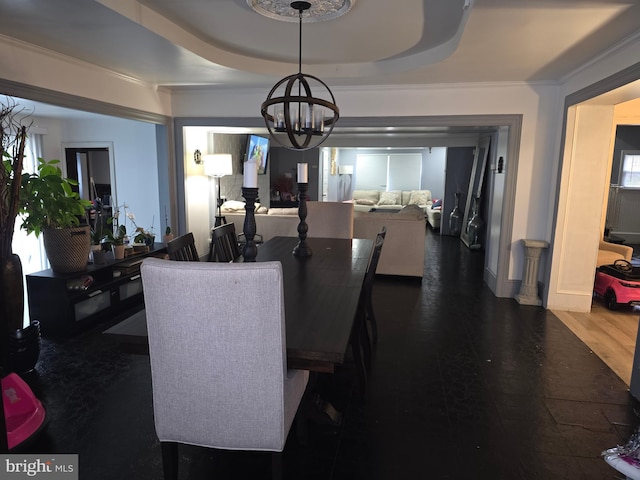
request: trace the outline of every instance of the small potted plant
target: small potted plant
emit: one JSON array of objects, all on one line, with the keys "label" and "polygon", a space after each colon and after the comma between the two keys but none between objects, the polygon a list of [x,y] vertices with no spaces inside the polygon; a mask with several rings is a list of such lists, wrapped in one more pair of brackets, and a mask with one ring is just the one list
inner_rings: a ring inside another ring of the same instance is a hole
[{"label": "small potted plant", "polygon": [[153,230],[153,218],[152,221],[151,227],[147,230],[142,227],[138,226],[135,220],[135,216],[133,212],[129,212],[125,215],[132,223],[135,228],[133,239],[134,243],[134,247],[144,245],[147,249],[153,247],[155,240],[155,234]]},{"label": "small potted plant", "polygon": [[91,241],[91,256],[94,264],[99,265],[106,264],[108,251],[104,249],[107,245],[104,241],[106,234],[104,226],[105,221],[103,216],[102,207],[99,200],[95,200],[94,203],[88,223],[91,223],[91,233],[90,237]]},{"label": "small potted plant", "polygon": [[117,225],[117,217],[111,217],[108,221],[109,224],[115,225],[113,230],[107,229],[103,238],[103,244],[111,245],[113,250],[115,259],[123,259],[125,255],[125,249],[124,240],[127,234],[126,228],[125,224]]},{"label": "small potted plant", "polygon": [[174,239],[174,235],[173,235],[171,227],[169,224],[168,216],[166,206],[165,204],[165,223],[166,227],[165,229],[165,233],[163,237],[163,243],[167,244],[169,242]]},{"label": "small potted plant", "polygon": [[171,227],[167,225],[166,230],[165,228],[165,233],[163,237],[163,243],[167,243],[174,239],[174,235],[173,235]]}]

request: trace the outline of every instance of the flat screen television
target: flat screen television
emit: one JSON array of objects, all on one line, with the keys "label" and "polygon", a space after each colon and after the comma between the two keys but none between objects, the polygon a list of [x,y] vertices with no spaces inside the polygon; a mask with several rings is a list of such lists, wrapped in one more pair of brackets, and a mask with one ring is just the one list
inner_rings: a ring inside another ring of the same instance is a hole
[{"label": "flat screen television", "polygon": [[245,161],[255,161],[257,164],[258,174],[266,174],[269,149],[269,138],[262,137],[257,135],[252,134],[248,137]]}]

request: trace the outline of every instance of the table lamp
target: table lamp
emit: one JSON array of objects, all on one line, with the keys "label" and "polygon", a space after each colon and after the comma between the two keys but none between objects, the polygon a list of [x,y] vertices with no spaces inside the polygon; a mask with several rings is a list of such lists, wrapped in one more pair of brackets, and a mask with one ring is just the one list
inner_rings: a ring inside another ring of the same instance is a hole
[{"label": "table lamp", "polygon": [[215,217],[215,228],[223,223],[226,223],[226,219],[221,215],[221,207],[222,203],[220,181],[221,177],[233,174],[232,161],[232,154],[214,154],[212,155],[204,155],[204,173],[211,177],[217,178],[217,214]]}]

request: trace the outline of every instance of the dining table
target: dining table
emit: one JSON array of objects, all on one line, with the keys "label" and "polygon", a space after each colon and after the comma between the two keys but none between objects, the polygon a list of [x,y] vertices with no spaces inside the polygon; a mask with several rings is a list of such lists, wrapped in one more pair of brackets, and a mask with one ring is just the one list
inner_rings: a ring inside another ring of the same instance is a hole
[{"label": "dining table", "polygon": [[[299,241],[298,237],[277,236],[259,245],[256,262],[278,261],[282,264],[284,295],[288,367],[316,372],[333,373],[337,365],[343,364],[349,346],[353,327],[360,313],[359,308],[365,275],[373,248],[373,241],[369,239],[307,238],[306,242],[311,247],[312,255],[305,257],[293,255],[293,251]],[[139,353],[148,353],[146,322],[145,312],[141,310],[103,332]]]},{"label": "dining table", "polygon": [[296,237],[275,237],[259,246],[256,261],[278,261],[282,264],[283,276],[288,367],[320,372],[333,372],[336,366],[344,362],[354,323],[357,319],[360,298],[366,272],[373,248],[373,241],[369,239],[309,238],[305,241],[312,251],[312,256],[295,256],[292,252],[300,240]]}]

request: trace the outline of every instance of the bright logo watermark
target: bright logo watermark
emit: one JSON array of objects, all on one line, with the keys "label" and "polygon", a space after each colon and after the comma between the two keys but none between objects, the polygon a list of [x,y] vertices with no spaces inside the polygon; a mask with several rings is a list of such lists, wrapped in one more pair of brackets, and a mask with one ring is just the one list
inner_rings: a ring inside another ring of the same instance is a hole
[{"label": "bright logo watermark", "polygon": [[78,454],[50,455],[30,455],[10,454],[0,456],[0,480],[35,479],[62,480],[78,480]]}]

